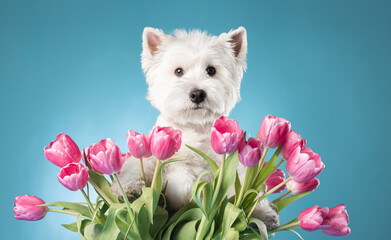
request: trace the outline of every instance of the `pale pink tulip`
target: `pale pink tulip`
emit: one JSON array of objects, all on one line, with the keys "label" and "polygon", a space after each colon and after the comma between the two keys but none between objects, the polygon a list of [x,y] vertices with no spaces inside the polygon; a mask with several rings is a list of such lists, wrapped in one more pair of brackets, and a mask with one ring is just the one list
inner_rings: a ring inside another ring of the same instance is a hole
[{"label": "pale pink tulip", "polygon": [[306,182],[300,183],[293,180],[289,181],[287,184],[287,189],[291,191],[289,192],[293,195],[294,195],[306,192],[313,191],[318,187],[320,183],[318,179],[317,178],[313,178]]},{"label": "pale pink tulip", "polygon": [[125,160],[122,156],[119,147],[115,144],[113,140],[109,138],[102,140],[96,144],[92,144],[88,149],[88,159],[92,169],[97,172],[103,174],[111,175],[115,173],[119,173],[122,167]]},{"label": "pale pink tulip", "polygon": [[321,160],[320,156],[314,152],[308,147],[302,150],[298,146],[291,154],[287,162],[286,168],[287,172],[292,178],[295,181],[301,183],[306,182],[317,176],[325,167],[324,163]]},{"label": "pale pink tulip", "polygon": [[160,160],[165,160],[171,157],[180,149],[181,145],[181,141],[182,134],[180,130],[176,130],[171,127],[162,127],[156,126],[153,130],[151,134],[151,151],[154,156]]},{"label": "pale pink tulip", "polygon": [[315,206],[310,208],[305,209],[301,212],[298,217],[299,219],[299,223],[301,228],[307,231],[313,231],[318,230],[322,228],[322,222],[323,224],[325,218],[329,211],[327,207],[321,207],[320,209],[318,205]]},{"label": "pale pink tulip", "polygon": [[343,236],[347,235],[351,233],[351,229],[348,227],[349,221],[349,217],[347,213],[346,206],[342,204],[330,209],[328,214],[324,220],[322,224],[322,230],[325,234],[333,236]]},{"label": "pale pink tulip", "polygon": [[62,133],[61,133],[57,135],[56,140],[51,142],[48,146],[44,147],[44,154],[46,158],[54,164],[60,167],[63,167],[69,163],[75,162],[79,162],[81,158],[81,154],[79,149],[75,142],[67,135]]},{"label": "pale pink tulip", "polygon": [[[278,169],[276,169],[265,182],[268,191],[285,181],[285,174],[282,170]],[[272,193],[279,193],[286,188],[286,184],[285,184],[279,188],[275,191]]]},{"label": "pale pink tulip", "polygon": [[263,120],[258,134],[258,138],[261,139],[265,147],[270,148],[275,148],[282,144],[284,141],[291,128],[291,123],[283,118],[279,118],[275,116],[269,115],[267,115]]},{"label": "pale pink tulip", "polygon": [[262,156],[263,150],[263,146],[261,140],[254,138],[250,137],[247,141],[240,144],[238,151],[239,155],[239,159],[242,164],[248,167],[252,167],[258,164],[259,161]]},{"label": "pale pink tulip", "polygon": [[132,130],[128,130],[127,135],[127,144],[131,154],[136,158],[150,157],[152,154],[150,148],[150,135],[140,134]]},{"label": "pale pink tulip", "polygon": [[88,181],[88,168],[79,163],[69,163],[69,164],[62,168],[60,172],[57,177],[60,183],[67,188],[72,191],[76,191],[82,189],[87,185]]},{"label": "pale pink tulip", "polygon": [[296,131],[293,130],[289,132],[283,144],[281,151],[281,155],[283,159],[288,160],[291,153],[298,147],[299,147],[302,149],[304,149],[306,145],[306,140],[302,138],[301,137]]},{"label": "pale pink tulip", "polygon": [[221,154],[230,154],[238,150],[239,145],[243,142],[244,134],[243,130],[239,126],[239,125],[236,121],[224,116],[222,116],[214,121],[211,131],[211,143],[212,147],[216,153]]},{"label": "pale pink tulip", "polygon": [[15,218],[19,220],[36,221],[41,219],[45,217],[48,210],[48,207],[38,206],[37,205],[45,204],[45,202],[41,199],[35,196],[29,195],[24,195],[22,196],[18,196],[15,198],[14,205],[15,206],[13,210],[15,214]]}]

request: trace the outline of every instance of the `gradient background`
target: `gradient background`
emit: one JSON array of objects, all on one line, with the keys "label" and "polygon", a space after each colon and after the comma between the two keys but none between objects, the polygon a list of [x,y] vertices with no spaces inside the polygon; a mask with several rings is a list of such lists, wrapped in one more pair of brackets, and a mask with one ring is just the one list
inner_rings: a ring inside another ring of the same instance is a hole
[{"label": "gradient background", "polygon": [[[81,148],[110,136],[125,151],[126,131],[131,128],[145,133],[152,127],[158,113],[145,99],[147,88],[140,64],[142,29],[147,26],[162,28],[166,33],[178,28],[192,29],[197,28],[216,34],[244,25],[248,32],[248,70],[242,82],[242,100],[230,115],[245,129],[255,135],[264,116],[268,113],[284,117],[292,122],[292,127],[308,140],[308,145],[322,156],[327,168],[319,177],[321,185],[315,192],[283,211],[282,223],[294,217],[303,209],[317,204],[332,207],[346,202],[351,221],[352,234],[343,239],[385,239],[389,232],[390,197],[388,184],[391,164],[387,150],[390,146],[391,58],[390,1],[333,0],[329,1],[196,1],[189,2],[179,1],[78,1],[74,0],[60,1],[10,1],[0,0],[0,47],[1,155],[2,161],[1,234],[3,239],[77,239],[78,235],[61,228],[60,223],[71,223],[76,218],[51,214],[39,222],[16,221],[13,217],[13,200],[16,195],[34,194],[48,202],[58,200],[81,201],[83,195],[66,190],[56,179],[59,169],[44,158],[43,149],[60,131],[69,134]],[[312,233],[298,230],[305,239],[334,239],[319,231]],[[291,232],[277,234],[278,239],[297,239]]]}]

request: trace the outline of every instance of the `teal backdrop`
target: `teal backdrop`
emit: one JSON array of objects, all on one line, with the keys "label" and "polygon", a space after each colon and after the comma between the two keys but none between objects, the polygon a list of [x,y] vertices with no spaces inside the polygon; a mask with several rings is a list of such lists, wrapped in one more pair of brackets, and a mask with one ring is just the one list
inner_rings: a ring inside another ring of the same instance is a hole
[{"label": "teal backdrop", "polygon": [[[333,207],[344,202],[350,215],[352,234],[342,239],[386,239],[389,234],[391,208],[388,182],[391,164],[388,152],[390,147],[391,31],[391,1],[347,0],[318,1],[314,0],[264,1],[138,1],[38,0],[34,1],[0,0],[0,91],[1,113],[0,123],[1,135],[1,239],[78,239],[77,235],[62,228],[59,224],[73,222],[76,218],[49,213],[42,221],[30,222],[15,220],[12,212],[14,197],[24,194],[33,194],[49,202],[58,200],[83,201],[80,192],[70,192],[59,183],[56,177],[59,169],[44,158],[43,149],[60,131],[69,134],[81,148],[110,136],[125,151],[126,131],[131,128],[144,133],[153,126],[158,113],[145,99],[147,88],[140,64],[141,36],[144,27],[149,26],[172,32],[175,28],[208,30],[213,35],[244,25],[248,33],[248,67],[242,82],[242,101],[236,106],[231,115],[249,134],[255,135],[264,116],[270,114],[281,116],[291,121],[292,127],[308,140],[308,145],[321,156],[327,168],[318,176],[322,184],[316,191],[283,211],[282,223],[296,216],[301,210],[316,205]],[[322,233],[298,230],[305,239],[335,239]],[[278,233],[277,239],[297,239],[291,232]]]}]

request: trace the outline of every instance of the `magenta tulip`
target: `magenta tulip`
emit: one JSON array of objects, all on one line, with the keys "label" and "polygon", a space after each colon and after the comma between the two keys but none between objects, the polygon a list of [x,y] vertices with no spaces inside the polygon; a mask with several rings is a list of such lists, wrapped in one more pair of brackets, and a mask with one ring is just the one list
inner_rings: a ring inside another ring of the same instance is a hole
[{"label": "magenta tulip", "polygon": [[151,134],[151,151],[154,156],[160,160],[165,160],[171,157],[180,149],[181,145],[181,141],[182,134],[180,130],[176,130],[171,127],[162,127],[156,126],[153,130]]},{"label": "magenta tulip", "polygon": [[103,174],[111,175],[115,173],[119,173],[122,167],[125,160],[122,156],[119,147],[115,144],[113,140],[109,138],[102,140],[96,144],[92,144],[88,149],[88,159],[92,169],[97,172]]},{"label": "magenta tulip", "polygon": [[320,183],[318,179],[317,178],[313,178],[306,182],[300,183],[293,180],[289,181],[287,184],[287,189],[289,190],[292,195],[294,195],[306,192],[313,191],[318,187]]},{"label": "magenta tulip", "polygon": [[310,208],[305,209],[301,212],[298,217],[299,219],[299,223],[301,228],[307,231],[313,231],[318,230],[322,228],[322,224],[329,211],[327,207],[321,207],[320,209],[318,205],[315,206]]},{"label": "magenta tulip", "polygon": [[57,177],[61,184],[67,188],[72,191],[76,191],[82,189],[87,185],[88,181],[88,168],[79,163],[69,163],[69,164],[62,168],[60,172]]},{"label": "magenta tulip", "polygon": [[305,148],[306,144],[306,140],[302,138],[301,137],[297,132],[292,130],[292,131],[289,132],[283,144],[281,151],[281,155],[283,159],[288,160],[291,153],[298,147],[302,148],[301,149],[301,150]]},{"label": "magenta tulip", "polygon": [[330,209],[328,214],[324,220],[322,224],[323,227],[322,230],[325,234],[333,236],[343,236],[347,235],[351,233],[351,229],[348,226],[349,222],[349,218],[347,213],[346,206],[342,204]]},{"label": "magenta tulip", "polygon": [[306,182],[317,176],[325,167],[324,163],[321,160],[320,156],[314,152],[308,147],[302,150],[298,146],[291,154],[287,162],[286,168],[287,172],[292,178],[295,181],[301,183]]},{"label": "magenta tulip", "polygon": [[264,144],[265,147],[270,148],[275,148],[282,144],[290,131],[291,126],[290,122],[286,120],[283,118],[279,118],[275,116],[269,115],[267,115],[263,120],[259,131],[258,138],[261,139]]},{"label": "magenta tulip", "polygon": [[152,154],[150,148],[150,135],[140,134],[132,130],[128,130],[127,135],[127,144],[131,154],[136,158],[150,157]]},{"label": "magenta tulip", "polygon": [[228,117],[223,116],[213,121],[213,126],[211,130],[211,143],[212,147],[216,153],[221,154],[230,154],[238,150],[239,145],[243,142],[244,134],[243,130],[240,128],[238,123],[234,120],[228,118]]},{"label": "magenta tulip", "polygon": [[61,133],[57,135],[56,140],[51,142],[48,146],[44,147],[44,154],[46,158],[54,164],[60,167],[63,167],[68,164],[74,162],[79,162],[81,158],[81,154],[79,149],[75,142],[67,135],[62,133]]},{"label": "magenta tulip", "polygon": [[[270,176],[266,181],[265,183],[267,187],[267,190],[270,190],[280,184],[284,181],[285,181],[285,175],[283,171],[279,169],[276,169]],[[272,193],[279,193],[286,188],[286,184],[285,184],[279,188],[275,191]]]},{"label": "magenta tulip", "polygon": [[35,196],[29,195],[24,195],[22,196],[17,196],[15,199],[14,204],[14,208],[15,218],[19,220],[36,221],[41,219],[45,217],[48,210],[48,207],[38,206],[37,205],[45,204],[45,202],[41,199]]},{"label": "magenta tulip", "polygon": [[247,141],[240,144],[238,151],[239,155],[239,159],[242,164],[248,167],[252,167],[258,164],[262,155],[263,151],[263,146],[261,140],[254,138],[250,137]]}]

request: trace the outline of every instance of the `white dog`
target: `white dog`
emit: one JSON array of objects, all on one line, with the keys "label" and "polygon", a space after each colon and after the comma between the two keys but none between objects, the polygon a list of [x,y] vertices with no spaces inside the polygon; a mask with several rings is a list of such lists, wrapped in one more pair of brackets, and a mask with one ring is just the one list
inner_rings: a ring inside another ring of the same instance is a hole
[{"label": "white dog", "polygon": [[[165,194],[168,206],[171,210],[177,210],[188,202],[191,197],[191,187],[201,172],[209,168],[206,161],[185,146],[187,144],[199,149],[220,163],[221,157],[214,152],[210,143],[210,133],[213,121],[220,116],[227,116],[240,99],[240,86],[243,72],[246,67],[247,41],[246,29],[241,26],[237,29],[217,36],[211,36],[204,32],[196,31],[187,32],[182,30],[176,30],[173,35],[164,34],[161,30],[145,27],[143,36],[142,66],[148,86],[148,99],[154,107],[161,112],[155,124],[161,126],[170,126],[182,131],[182,147],[174,157],[186,158],[187,160],[166,165],[164,172],[164,180],[168,182]],[[128,197],[133,199],[139,196],[145,184],[141,179],[139,161],[134,158],[129,158],[125,162],[119,177]],[[264,199],[254,211],[254,216],[264,221],[269,229],[278,226],[279,222],[278,214],[273,210],[268,201]],[[156,161],[152,158],[144,159],[146,181],[148,186],[153,176]],[[112,188],[117,197],[121,198],[121,194],[115,182]],[[239,174],[243,177],[244,167],[239,164]]]}]

